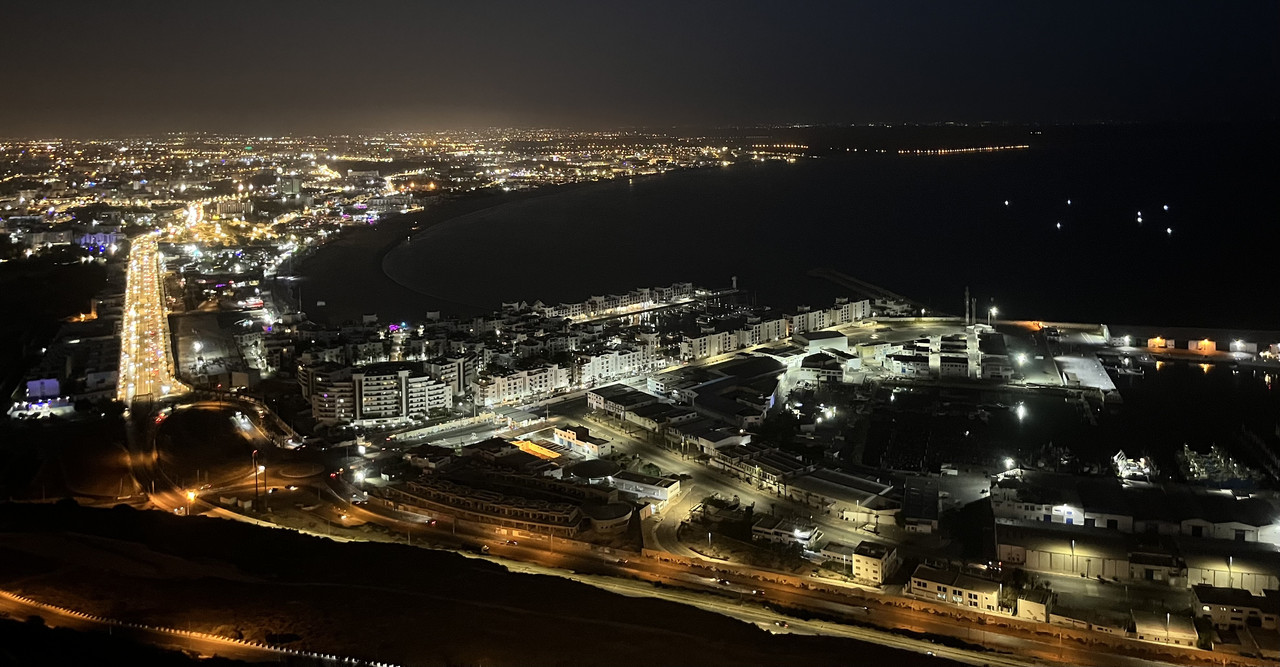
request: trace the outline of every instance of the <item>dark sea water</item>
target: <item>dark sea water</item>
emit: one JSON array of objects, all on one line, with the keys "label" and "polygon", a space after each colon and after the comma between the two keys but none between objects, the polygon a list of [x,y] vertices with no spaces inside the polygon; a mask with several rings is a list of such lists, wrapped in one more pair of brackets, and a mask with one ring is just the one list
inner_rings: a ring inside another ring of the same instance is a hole
[{"label": "dark sea water", "polygon": [[961,314],[966,284],[984,309],[992,303],[1010,318],[1278,330],[1280,322],[1276,275],[1280,233],[1280,172],[1274,128],[1185,128],[1105,127],[1026,130],[1022,139],[1031,149],[996,153],[925,156],[844,151],[839,145],[812,159],[736,166],[609,182],[506,203],[436,225],[387,254],[382,267],[393,280],[418,292],[486,308],[511,300],[569,301],[640,286],[689,281],[709,286],[729,285],[731,275],[761,303],[787,307],[802,303],[822,306],[845,291],[805,272],[826,266],[930,304],[935,311]]},{"label": "dark sea water", "polygon": [[[929,304],[936,311],[961,314],[966,284],[984,309],[995,303],[1002,317],[1141,325],[1183,338],[1189,333],[1172,327],[1280,331],[1277,257],[1280,253],[1280,147],[1274,127],[1128,127],[1028,129],[988,139],[979,130],[964,137],[845,135],[785,139],[817,147],[815,159],[746,165],[602,183],[508,201],[441,222],[387,254],[382,267],[390,278],[418,293],[487,310],[509,300],[569,301],[640,286],[689,281],[709,286],[728,285],[731,275],[763,305],[824,305],[847,292],[806,272],[827,266]],[[908,449],[912,438],[933,448],[1034,458],[1049,445],[1065,447],[1087,461],[1102,462],[1121,448],[1132,455],[1152,455],[1168,471],[1183,443],[1202,451],[1217,443],[1251,466],[1257,455],[1243,443],[1246,430],[1264,439],[1268,448],[1280,447],[1280,374],[1270,370],[1170,363],[1141,377],[1116,378],[1126,406],[1117,415],[1099,415],[1099,429],[1058,397],[1032,402],[1026,422],[925,420],[887,436],[895,451]],[[1027,151],[939,156],[898,155],[894,146],[929,147],[936,138],[942,147],[1028,143]],[[844,149],[870,146],[891,152],[869,153]],[[1260,334],[1259,342],[1275,341],[1280,335]]]}]

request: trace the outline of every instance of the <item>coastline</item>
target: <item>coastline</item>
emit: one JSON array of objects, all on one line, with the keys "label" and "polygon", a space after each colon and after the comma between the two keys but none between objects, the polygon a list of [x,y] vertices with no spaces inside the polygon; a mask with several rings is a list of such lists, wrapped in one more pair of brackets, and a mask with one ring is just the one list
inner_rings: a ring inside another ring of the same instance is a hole
[{"label": "coastline", "polygon": [[299,307],[310,319],[323,324],[334,324],[357,319],[366,314],[377,314],[382,320],[419,320],[429,311],[446,311],[448,315],[463,316],[492,311],[499,304],[477,304],[460,302],[412,288],[393,279],[383,268],[387,255],[410,239],[417,241],[445,223],[470,214],[518,202],[611,182],[606,180],[543,187],[516,193],[470,193],[454,198],[445,198],[419,212],[395,215],[369,228],[353,230],[337,240],[325,245],[301,262],[295,272],[305,301]]}]

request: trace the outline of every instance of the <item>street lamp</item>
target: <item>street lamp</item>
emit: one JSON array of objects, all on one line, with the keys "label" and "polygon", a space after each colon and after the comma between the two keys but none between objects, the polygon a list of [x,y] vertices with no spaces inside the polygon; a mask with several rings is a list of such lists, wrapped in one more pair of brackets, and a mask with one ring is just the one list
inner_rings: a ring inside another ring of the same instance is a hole
[{"label": "street lamp", "polygon": [[992,324],[992,319],[998,312],[997,307],[993,306],[989,308],[988,315],[989,315],[988,320],[988,326],[990,327]]},{"label": "street lamp", "polygon": [[194,502],[196,495],[194,491],[190,490],[186,491],[186,496],[188,503],[185,513],[189,516],[191,512],[191,508]]},{"label": "street lamp", "polygon": [[254,477],[255,493],[255,505],[257,504],[259,496],[259,474],[265,470],[264,466],[258,464],[258,451],[256,448],[252,453],[252,473]]}]

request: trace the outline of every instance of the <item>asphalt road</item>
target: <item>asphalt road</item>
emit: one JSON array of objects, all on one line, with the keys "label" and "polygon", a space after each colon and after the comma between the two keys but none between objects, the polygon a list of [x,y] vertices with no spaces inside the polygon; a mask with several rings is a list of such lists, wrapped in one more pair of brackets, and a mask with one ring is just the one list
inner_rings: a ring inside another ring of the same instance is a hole
[{"label": "asphalt road", "polygon": [[156,235],[146,234],[131,240],[121,337],[122,338],[118,395],[127,406],[137,396],[147,395],[156,398],[184,389],[174,378],[174,368],[170,353],[170,340],[161,279],[163,273],[160,261]]},{"label": "asphalt road", "polygon": [[0,596],[0,611],[15,619],[25,619],[31,616],[37,616],[43,619],[46,625],[53,627],[62,627],[84,631],[108,632],[141,643],[154,645],[182,651],[192,651],[204,656],[217,656],[249,662],[278,662],[284,654],[276,650],[198,637],[183,636],[167,630],[121,626],[60,613],[12,599],[6,596]]}]

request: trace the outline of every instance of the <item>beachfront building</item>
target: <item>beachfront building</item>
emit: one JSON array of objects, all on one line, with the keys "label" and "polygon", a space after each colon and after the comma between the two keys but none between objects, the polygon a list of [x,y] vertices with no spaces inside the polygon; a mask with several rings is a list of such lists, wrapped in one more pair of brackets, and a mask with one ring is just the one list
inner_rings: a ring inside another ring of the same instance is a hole
[{"label": "beachfront building", "polygon": [[546,317],[581,320],[621,315],[663,305],[690,301],[694,295],[694,286],[690,283],[676,283],[667,287],[639,288],[623,294],[594,296],[584,302],[568,303],[551,306],[536,304],[537,309]]}]

